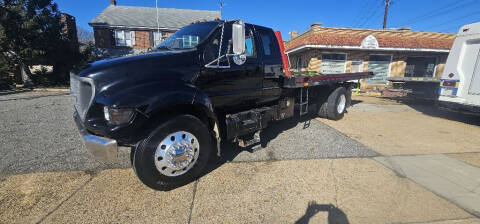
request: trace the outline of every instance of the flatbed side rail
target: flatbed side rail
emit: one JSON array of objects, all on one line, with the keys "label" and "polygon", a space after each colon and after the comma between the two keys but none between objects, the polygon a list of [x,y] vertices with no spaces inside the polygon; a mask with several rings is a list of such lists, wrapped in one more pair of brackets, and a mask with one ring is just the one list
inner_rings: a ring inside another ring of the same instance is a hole
[{"label": "flatbed side rail", "polygon": [[360,72],[358,73],[351,73],[329,74],[325,74],[309,76],[293,76],[284,78],[284,88],[299,88],[307,86],[312,86],[325,85],[354,80],[369,78],[374,76],[372,72]]}]

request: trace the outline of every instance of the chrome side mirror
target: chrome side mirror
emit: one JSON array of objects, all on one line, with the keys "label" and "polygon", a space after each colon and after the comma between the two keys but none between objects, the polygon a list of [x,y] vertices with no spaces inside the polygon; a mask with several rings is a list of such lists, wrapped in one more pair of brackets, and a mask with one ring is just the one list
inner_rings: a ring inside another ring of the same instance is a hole
[{"label": "chrome side mirror", "polygon": [[240,20],[232,24],[232,33],[233,49],[233,53],[236,55],[243,55],[245,52],[245,25],[243,21]]}]

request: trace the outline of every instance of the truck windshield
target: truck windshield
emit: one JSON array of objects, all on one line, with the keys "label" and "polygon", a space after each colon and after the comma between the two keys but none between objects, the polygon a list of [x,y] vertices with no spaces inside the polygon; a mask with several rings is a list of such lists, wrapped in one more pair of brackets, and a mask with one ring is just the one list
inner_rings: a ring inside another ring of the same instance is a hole
[{"label": "truck windshield", "polygon": [[202,42],[219,23],[217,22],[205,22],[203,23],[193,24],[185,27],[176,32],[171,36],[163,42],[156,47],[156,50],[167,49],[171,50],[176,49],[188,49],[196,47],[200,43]]}]

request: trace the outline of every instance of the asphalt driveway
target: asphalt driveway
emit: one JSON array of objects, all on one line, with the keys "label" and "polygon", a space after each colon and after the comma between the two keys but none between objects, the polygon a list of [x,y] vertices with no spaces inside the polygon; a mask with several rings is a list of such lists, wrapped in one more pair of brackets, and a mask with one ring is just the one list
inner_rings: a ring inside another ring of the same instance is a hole
[{"label": "asphalt driveway", "polygon": [[[72,116],[73,110],[69,93],[48,93],[30,92],[12,95],[0,96],[0,146],[0,174],[8,174],[59,171],[96,171],[114,168],[126,168],[130,167],[128,148],[123,148],[116,163],[108,164],[95,161],[87,152],[76,129]],[[282,160],[356,157],[369,157],[377,155],[375,152],[315,119],[304,118],[300,119],[291,119],[273,123],[261,134],[265,148],[254,153],[244,151],[232,144],[222,144],[224,156],[219,159],[238,162],[251,161],[273,161]]]}]

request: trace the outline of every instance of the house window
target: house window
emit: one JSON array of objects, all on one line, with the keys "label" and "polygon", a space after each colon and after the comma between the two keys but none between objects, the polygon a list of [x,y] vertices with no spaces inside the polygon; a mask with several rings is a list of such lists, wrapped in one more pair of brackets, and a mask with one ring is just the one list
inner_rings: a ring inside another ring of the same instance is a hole
[{"label": "house window", "polygon": [[158,46],[163,40],[162,39],[162,33],[157,31],[155,31],[154,33],[153,31],[153,36],[154,46]]},{"label": "house window", "polygon": [[346,67],[346,61],[347,55],[343,53],[324,53],[323,55],[322,53],[322,58],[321,73],[326,74],[328,74],[345,73]]},{"label": "house window", "polygon": [[182,36],[183,48],[192,48],[199,44],[199,36],[185,35]]},{"label": "house window", "polygon": [[351,65],[351,69],[350,69],[352,73],[363,72],[363,68],[364,68],[363,64],[363,60],[352,60]]},{"label": "house window", "polygon": [[134,31],[122,30],[115,30],[115,42],[116,46],[134,46],[135,44],[135,33]]},{"label": "house window", "polygon": [[407,57],[406,63],[408,64],[406,66],[405,77],[434,77],[434,73],[436,65],[436,58],[434,57]]},{"label": "house window", "polygon": [[386,84],[387,82],[386,78],[389,76],[392,57],[391,55],[370,55],[369,58],[368,71],[374,73],[374,77],[367,80],[368,85],[369,84]]}]

